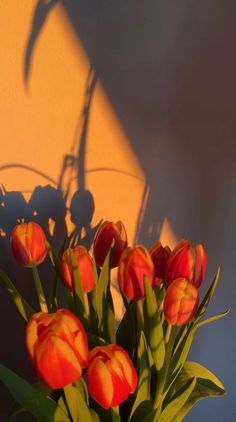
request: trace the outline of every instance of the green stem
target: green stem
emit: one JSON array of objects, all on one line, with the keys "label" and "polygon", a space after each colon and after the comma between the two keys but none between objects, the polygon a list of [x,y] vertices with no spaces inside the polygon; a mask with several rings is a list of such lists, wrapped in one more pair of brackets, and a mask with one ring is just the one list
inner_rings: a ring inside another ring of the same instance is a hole
[{"label": "green stem", "polygon": [[90,308],[88,298],[87,293],[83,293],[84,299],[84,308],[86,317],[89,323],[90,319]]},{"label": "green stem", "polygon": [[165,342],[166,346],[169,341],[172,327],[173,326],[169,323],[168,323],[165,335]]},{"label": "green stem", "polygon": [[120,406],[116,406],[116,407],[111,408],[111,418],[112,422],[120,422],[119,407]]},{"label": "green stem", "polygon": [[32,268],[33,276],[36,290],[40,306],[42,312],[44,312],[48,313],[48,309],[45,297],[42,286],[38,271],[37,267],[35,266],[33,267]]}]

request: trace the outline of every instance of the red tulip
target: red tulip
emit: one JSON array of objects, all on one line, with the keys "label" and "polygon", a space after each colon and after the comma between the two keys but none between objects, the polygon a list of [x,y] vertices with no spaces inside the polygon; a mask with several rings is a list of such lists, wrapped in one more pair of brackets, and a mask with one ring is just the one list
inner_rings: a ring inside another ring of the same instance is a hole
[{"label": "red tulip", "polygon": [[204,278],[206,269],[206,253],[202,245],[200,244],[194,247],[192,247],[188,240],[183,240],[179,242],[171,253],[168,261],[166,275],[166,280],[168,284],[177,278],[182,277],[187,278],[189,282],[198,288],[201,284]]},{"label": "red tulip", "polygon": [[40,225],[34,222],[27,223],[22,223],[15,226],[12,232],[11,237],[11,246],[13,254],[18,263],[22,266],[27,267],[31,267],[36,266],[43,262],[47,254],[46,239],[44,232]]},{"label": "red tulip", "polygon": [[[86,293],[92,290],[95,285],[95,281],[93,269],[93,264],[92,259],[87,249],[83,246],[78,246],[71,250],[76,260],[81,279],[83,291]],[[62,270],[63,276],[65,283],[70,290],[75,290],[75,282],[73,274],[73,270],[70,258],[69,249],[63,252],[62,263]]]},{"label": "red tulip", "polygon": [[157,284],[161,285],[164,281],[165,279],[167,262],[171,252],[170,248],[167,246],[163,247],[159,241],[158,241],[151,247],[150,251],[149,251],[154,264],[155,278],[155,284]]},{"label": "red tulip", "polygon": [[123,348],[115,344],[106,346],[96,347],[90,352],[89,359],[89,364],[87,374],[87,382],[89,393],[103,408],[107,409],[118,405],[127,399],[129,394],[134,392],[136,389],[138,379],[136,371],[130,358]]},{"label": "red tulip", "polygon": [[191,320],[195,313],[198,306],[199,298],[199,293],[197,289],[194,285],[190,284],[188,280],[184,278],[178,278],[171,283],[167,290],[164,301],[164,314],[166,319],[170,324],[175,325],[181,325],[185,324]]},{"label": "red tulip", "polygon": [[111,246],[113,239],[114,241],[114,246],[112,251],[111,262],[111,267],[114,268],[118,266],[120,257],[122,253],[127,246],[127,236],[125,228],[121,221],[115,223],[107,221],[105,221],[100,227],[97,232],[95,236],[94,243],[94,253],[97,265],[101,267],[103,264]]},{"label": "red tulip", "polygon": [[51,388],[55,389],[63,387],[79,379],[82,373],[82,368],[87,367],[89,353],[87,336],[83,327],[78,318],[67,309],[62,309],[50,314],[40,312],[33,315],[27,326],[26,333],[26,346],[30,359],[39,378]]},{"label": "red tulip", "polygon": [[137,245],[133,248],[129,247],[123,253],[120,260],[118,271],[118,275],[119,285],[122,292],[131,300],[135,299],[137,300],[143,298],[145,294],[144,283],[144,276],[146,275],[153,289],[155,285],[154,272],[154,265],[150,255],[147,249],[141,245]]}]

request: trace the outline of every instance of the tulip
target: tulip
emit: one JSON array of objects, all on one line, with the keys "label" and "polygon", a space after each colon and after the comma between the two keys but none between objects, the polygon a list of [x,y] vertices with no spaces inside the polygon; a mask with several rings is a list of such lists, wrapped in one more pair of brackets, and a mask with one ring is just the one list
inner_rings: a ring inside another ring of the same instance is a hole
[{"label": "tulip", "polygon": [[126,351],[121,347],[115,344],[106,346],[96,347],[89,353],[89,363],[86,381],[90,395],[105,409],[109,409],[111,407],[115,407],[127,399],[129,394],[134,392],[136,389],[138,379],[136,371],[130,358]]},{"label": "tulip", "polygon": [[133,248],[129,247],[123,253],[121,257],[120,262],[118,269],[118,275],[119,285],[122,292],[131,300],[138,300],[144,297],[145,293],[144,284],[144,278],[145,274],[153,289],[155,285],[154,272],[154,265],[150,255],[147,249],[141,245],[137,245]]},{"label": "tulip", "polygon": [[171,283],[167,290],[164,301],[164,314],[166,319],[170,324],[175,325],[181,325],[185,324],[190,321],[193,317],[195,313],[198,306],[199,300],[199,293],[197,289],[194,285],[190,284],[188,280],[184,278],[178,278]]},{"label": "tulip", "polygon": [[103,264],[111,246],[113,239],[114,241],[114,246],[112,250],[111,263],[111,268],[114,268],[118,266],[121,254],[127,246],[127,236],[125,228],[121,221],[115,223],[107,221],[105,221],[100,227],[97,232],[95,236],[94,243],[94,255],[98,266],[102,267]]},{"label": "tulip", "polygon": [[[87,293],[93,289],[95,285],[95,281],[93,269],[93,264],[92,259],[87,249],[83,246],[78,246],[71,250],[76,260],[81,279],[82,287],[84,293]],[[63,252],[62,263],[62,272],[65,283],[70,290],[73,291],[75,290],[75,282],[73,274],[73,270],[70,257],[69,249]]]},{"label": "tulip", "polygon": [[41,312],[34,314],[28,324],[26,330],[26,346],[29,357],[38,376],[45,384],[54,389],[61,388],[79,379],[82,374],[82,368],[87,367],[89,353],[87,336],[83,327],[78,318],[67,309],[62,309],[54,313],[49,314]]},{"label": "tulip", "polygon": [[194,247],[187,240],[183,240],[179,242],[171,253],[168,261],[166,273],[166,280],[169,285],[174,279],[181,277],[185,278],[196,287],[199,288],[204,278],[206,269],[206,253],[202,245],[200,244]]},{"label": "tulip", "polygon": [[30,222],[28,223],[22,223],[15,226],[12,232],[11,237],[11,246],[13,254],[16,260],[21,266],[28,267],[34,267],[42,263],[47,255],[46,238],[43,230],[40,225],[34,222]]},{"label": "tulip", "polygon": [[155,284],[161,285],[164,281],[165,279],[167,262],[171,252],[170,248],[167,246],[163,247],[159,241],[158,240],[150,249],[150,254],[154,264],[155,278]]}]

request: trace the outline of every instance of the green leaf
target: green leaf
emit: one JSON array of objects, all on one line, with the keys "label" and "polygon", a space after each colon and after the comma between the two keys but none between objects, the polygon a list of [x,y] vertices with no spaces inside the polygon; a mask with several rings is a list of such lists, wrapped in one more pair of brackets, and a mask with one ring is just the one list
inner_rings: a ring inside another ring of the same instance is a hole
[{"label": "green leaf", "polygon": [[115,318],[113,300],[112,295],[110,289],[108,289],[107,292],[106,300],[107,304],[106,306],[107,310],[106,323],[106,331],[108,335],[109,341],[112,343],[116,343],[116,339],[115,322]]},{"label": "green leaf", "polygon": [[139,422],[142,418],[153,410],[153,404],[151,400],[150,390],[151,374],[148,355],[148,349],[144,333],[141,331],[140,341],[138,347],[138,371],[139,379],[137,389],[136,397],[132,408],[130,414],[129,418],[129,422]]},{"label": "green leaf", "polygon": [[26,322],[30,321],[29,320],[36,312],[27,302],[23,297],[18,291],[8,276],[1,270],[0,271],[0,280],[6,288],[7,289],[19,312]]},{"label": "green leaf", "polygon": [[220,319],[224,317],[228,314],[230,310],[229,309],[225,311],[224,312],[208,318],[202,321],[197,323],[197,328],[198,328],[205,325]]},{"label": "green leaf", "polygon": [[171,402],[166,406],[159,417],[155,417],[154,422],[169,422],[176,421],[176,416],[184,405],[190,396],[195,387],[196,383],[196,378],[191,378],[191,379],[187,381],[183,387],[178,392],[173,398]]},{"label": "green leaf", "polygon": [[195,323],[197,323],[203,315],[205,312],[214,293],[218,283],[219,279],[220,272],[220,268],[218,268],[218,269],[212,283],[202,301],[196,313],[195,318]]},{"label": "green leaf", "polygon": [[184,365],[182,370],[175,382],[172,389],[172,394],[181,389],[192,376],[196,377],[196,384],[191,394],[188,399],[180,410],[177,415],[177,421],[182,421],[184,417],[190,410],[196,402],[206,397],[215,397],[220,396],[225,394],[225,389],[223,385],[219,380],[213,373],[203,366],[196,362],[186,361]]},{"label": "green leaf", "polygon": [[55,272],[53,276],[52,280],[50,284],[49,297],[48,301],[49,311],[54,312],[58,309],[56,294],[57,287],[58,277],[60,274],[58,270],[58,267],[60,267],[60,273],[61,271],[61,258],[62,258],[65,247],[66,239],[64,239],[58,254],[58,259],[59,263],[57,263],[56,267],[54,264],[55,259],[53,257],[57,255],[53,252],[51,244],[49,248],[49,244],[47,245],[50,257],[55,268]]},{"label": "green leaf", "polygon": [[105,260],[100,273],[97,286],[96,289],[96,306],[98,318],[99,328],[103,333],[107,334],[107,293],[109,288],[110,290],[110,258],[113,245],[113,241],[111,247],[111,248],[108,253]]},{"label": "green leaf", "polygon": [[89,395],[86,382],[85,381],[83,377],[79,377],[81,378],[74,383],[75,387],[79,390],[85,400],[86,403],[89,404]]},{"label": "green leaf", "polygon": [[48,253],[52,263],[60,277],[63,282],[63,277],[61,265],[61,261],[56,254],[53,249],[51,245],[48,241],[46,241],[47,249],[48,249]]},{"label": "green leaf", "polygon": [[128,353],[132,357],[136,340],[135,336],[136,330],[136,306],[135,301],[130,301],[121,321],[120,322],[116,333],[117,343],[123,347]]},{"label": "green leaf", "polygon": [[178,375],[182,367],[186,360],[193,341],[194,335],[196,328],[193,323],[191,323],[188,328],[185,334],[180,342],[171,359],[167,377],[167,381],[165,395],[171,386]]},{"label": "green leaf", "polygon": [[93,422],[94,418],[91,414],[90,410],[84,399],[83,395],[80,390],[78,390],[75,386],[71,385],[67,385],[69,386],[64,387],[64,391],[65,397],[70,414],[73,421],[74,422],[79,422],[84,421],[89,422]]},{"label": "green leaf", "polygon": [[39,391],[9,369],[2,365],[0,365],[0,379],[5,385],[8,389],[10,393],[13,397],[21,406],[43,422],[50,422],[55,421],[62,422],[69,422],[68,418],[60,406],[51,399],[46,397]]},{"label": "green leaf", "polygon": [[165,289],[164,285],[160,287],[159,285],[156,285],[154,289],[157,303],[157,306],[159,310],[162,304],[166,293],[166,289]]},{"label": "green leaf", "polygon": [[[64,399],[62,395],[61,396],[58,401],[58,404],[62,409],[68,418],[68,420],[70,420],[69,417],[68,409]],[[57,421],[58,422],[63,422],[58,419],[57,420]],[[55,419],[54,422],[56,421]]]},{"label": "green leaf", "polygon": [[156,296],[149,282],[146,277],[144,277],[145,293],[145,302],[144,302],[146,309],[147,321],[145,321],[145,327],[147,324],[148,332],[148,341],[151,351],[155,365],[158,371],[163,367],[165,356],[165,345],[163,333],[163,330],[157,305]]}]

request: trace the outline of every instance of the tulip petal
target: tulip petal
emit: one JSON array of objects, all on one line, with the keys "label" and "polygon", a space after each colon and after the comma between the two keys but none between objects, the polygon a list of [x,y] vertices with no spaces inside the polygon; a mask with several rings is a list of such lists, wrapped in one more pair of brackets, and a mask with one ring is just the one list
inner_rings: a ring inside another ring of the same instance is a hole
[{"label": "tulip petal", "polygon": [[45,339],[36,350],[35,355],[35,368],[39,377],[50,387],[55,389],[58,388],[62,388],[66,385],[76,381],[82,375],[82,370],[78,360],[74,352],[67,343],[58,337],[50,336]]},{"label": "tulip petal", "polygon": [[111,376],[113,385],[113,396],[111,404],[112,408],[118,405],[127,399],[128,396],[130,391],[129,385],[123,374],[122,370],[119,365],[119,362],[113,356],[113,359],[106,362],[105,364]]},{"label": "tulip petal", "polygon": [[116,346],[114,349],[114,354],[115,356],[119,361],[122,366],[122,369],[124,373],[124,376],[130,388],[130,393],[132,393],[136,390],[137,382],[137,374],[133,367],[132,361],[126,352],[125,354],[121,347]]},{"label": "tulip petal", "polygon": [[206,254],[205,250],[202,245],[201,246],[200,244],[195,247],[195,257],[194,274],[194,278],[193,276],[194,282],[192,283],[196,286],[195,287],[199,288],[204,278],[206,270]]},{"label": "tulip petal", "polygon": [[87,383],[90,395],[104,408],[107,409],[112,406],[111,405],[113,397],[113,384],[111,375],[107,367],[103,361],[99,358],[93,359],[88,368],[87,375]]},{"label": "tulip petal", "polygon": [[193,277],[194,267],[194,263],[195,255],[194,250],[191,246],[187,241],[183,240],[177,246],[170,255],[167,267],[167,283],[170,284],[174,280],[180,277],[186,278],[190,281]]},{"label": "tulip petal", "polygon": [[166,294],[164,301],[164,314],[166,319],[170,324],[175,325],[179,325],[186,324],[193,316],[197,308],[199,300],[199,295],[198,291],[195,286],[189,283],[187,279],[179,278],[174,280],[168,288]]}]

